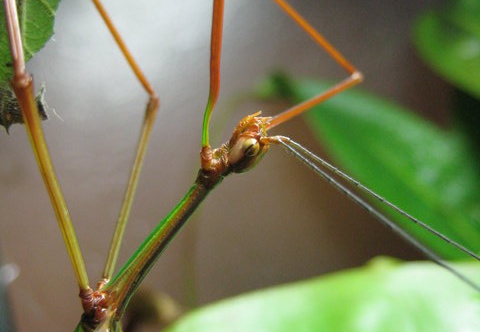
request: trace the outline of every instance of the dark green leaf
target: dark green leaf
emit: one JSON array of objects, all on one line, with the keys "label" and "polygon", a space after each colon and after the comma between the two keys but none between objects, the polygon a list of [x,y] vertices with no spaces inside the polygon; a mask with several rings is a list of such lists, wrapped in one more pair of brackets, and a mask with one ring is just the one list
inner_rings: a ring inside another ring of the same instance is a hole
[{"label": "dark green leaf", "polygon": [[[480,252],[480,178],[478,172],[478,166],[469,146],[461,134],[454,132],[446,132],[439,129],[400,107],[386,101],[354,91],[347,91],[305,114],[309,124],[318,138],[344,169],[363,183],[398,206],[452,239],[461,243],[476,252]],[[444,257],[452,259],[463,257],[458,251],[409,222],[380,205],[397,222],[404,226],[407,230]],[[328,85],[310,81],[290,83],[290,93],[295,102],[304,100],[320,91],[324,91]],[[279,78],[270,82],[270,94],[275,94],[276,81],[284,91],[285,79]]]},{"label": "dark green leaf", "polygon": [[[169,328],[167,332],[231,331],[260,331],[279,332],[286,331],[361,332],[381,332],[428,331],[437,332],[476,331],[480,330],[480,309],[479,294],[442,269],[430,263],[421,263],[399,264],[387,259],[376,259],[366,267],[339,273],[307,281],[256,292],[231,299],[194,311]],[[469,265],[456,265],[477,280],[480,278],[480,267],[476,263]]]},{"label": "dark green leaf", "polygon": [[480,46],[480,1],[474,0],[463,0],[450,3],[450,7],[442,11],[429,12],[421,17],[414,31],[414,38],[415,44],[420,54],[431,67],[446,79],[459,88],[472,94],[478,98],[480,97]]}]

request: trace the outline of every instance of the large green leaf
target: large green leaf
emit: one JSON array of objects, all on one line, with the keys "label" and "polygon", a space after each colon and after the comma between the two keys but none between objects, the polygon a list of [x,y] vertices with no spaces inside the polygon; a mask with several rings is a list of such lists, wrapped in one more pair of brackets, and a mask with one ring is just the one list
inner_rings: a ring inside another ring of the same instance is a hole
[{"label": "large green leaf", "polygon": [[419,21],[414,31],[414,40],[419,53],[430,66],[449,81],[461,89],[480,98],[480,0],[458,0],[451,2],[448,9],[440,11],[434,11],[424,14]]},{"label": "large green leaf", "polygon": [[[443,131],[396,105],[372,96],[354,91],[347,91],[308,112],[306,116],[307,121],[318,138],[344,169],[366,185],[401,208],[423,221],[452,239],[461,243],[476,252],[480,252],[480,185],[479,168],[468,144],[460,133]],[[328,85],[312,81],[289,83],[286,78],[278,77],[270,80],[269,91],[270,95],[287,93],[295,102],[304,100],[325,89]],[[448,245],[381,205],[391,217],[426,244],[445,257],[452,259],[463,257],[457,250]]]},{"label": "large green leaf", "polygon": [[[37,52],[43,47],[53,34],[54,18],[55,12],[60,0],[23,0],[18,2],[17,7],[25,55],[25,61],[27,61]],[[2,63],[0,63],[0,83],[7,83],[13,74],[11,63],[11,59],[5,22],[4,6],[0,6],[0,59],[2,59]]]},{"label": "large green leaf", "polygon": [[[479,294],[442,269],[430,263],[420,263],[398,264],[386,259],[377,259],[365,267],[335,274],[307,281],[256,292],[220,302],[194,311],[165,331],[169,332],[230,331],[263,331],[276,332],[289,331],[358,332],[390,332],[423,331],[441,332],[480,331],[480,307]],[[480,280],[480,266],[475,263],[468,265],[456,265],[475,279]]]}]

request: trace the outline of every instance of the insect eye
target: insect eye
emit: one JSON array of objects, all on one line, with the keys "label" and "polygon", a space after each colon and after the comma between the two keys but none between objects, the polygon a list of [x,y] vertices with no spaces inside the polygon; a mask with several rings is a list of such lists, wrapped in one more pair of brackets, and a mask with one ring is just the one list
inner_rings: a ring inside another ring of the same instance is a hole
[{"label": "insect eye", "polygon": [[252,157],[257,156],[260,150],[260,146],[259,141],[253,138],[248,138],[250,139],[245,140],[242,145],[242,150],[244,150],[244,155],[247,157]]},{"label": "insect eye", "polygon": [[250,137],[240,137],[231,148],[228,153],[228,159],[230,164],[234,166],[237,170],[244,168],[245,164],[249,164],[253,162],[260,154],[262,150],[260,143],[257,139]]}]

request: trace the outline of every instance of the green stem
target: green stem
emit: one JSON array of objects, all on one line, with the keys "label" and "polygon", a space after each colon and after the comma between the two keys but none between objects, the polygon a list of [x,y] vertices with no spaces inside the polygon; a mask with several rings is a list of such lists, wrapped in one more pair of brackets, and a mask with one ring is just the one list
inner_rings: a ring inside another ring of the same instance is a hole
[{"label": "green stem", "polygon": [[160,255],[177,233],[216,184],[220,182],[222,178],[218,178],[213,184],[208,180],[204,173],[200,171],[196,181],[184,197],[172,211],[161,221],[124,266],[111,281],[106,285],[102,291],[111,295],[113,299],[111,307],[116,309],[116,319],[121,319],[125,308],[140,283],[148,273]]}]

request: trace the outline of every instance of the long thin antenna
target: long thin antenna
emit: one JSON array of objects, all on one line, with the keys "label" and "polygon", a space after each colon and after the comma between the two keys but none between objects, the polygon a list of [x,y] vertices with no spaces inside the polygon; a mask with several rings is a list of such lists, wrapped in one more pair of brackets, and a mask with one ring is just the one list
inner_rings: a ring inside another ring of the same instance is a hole
[{"label": "long thin antenna", "polygon": [[444,235],[433,229],[429,226],[410,215],[349,176],[344,173],[321,158],[317,156],[299,144],[284,136],[274,136],[268,138],[268,141],[274,143],[282,145],[286,150],[297,158],[318,175],[325,179],[340,191],[370,213],[386,226],[395,232],[418,249],[422,253],[434,262],[447,270],[480,293],[480,286],[474,282],[457,270],[451,265],[436,254],[379,211],[369,204],[315,164],[312,159],[335,174],[350,182],[361,190],[371,195],[381,202],[385,204],[418,225],[470,256],[480,260],[478,255],[454,241],[450,240]]},{"label": "long thin antenna", "polygon": [[283,143],[291,146],[298,151],[301,151],[310,158],[331,171],[335,174],[346,180],[362,191],[368,194],[406,218],[444,241],[475,259],[480,261],[480,255],[477,254],[470,250],[436,230],[429,225],[411,215],[398,207],[386,199],[340,170],[336,167],[330,164],[307,149],[298,143],[289,138],[285,137],[286,142]]}]

